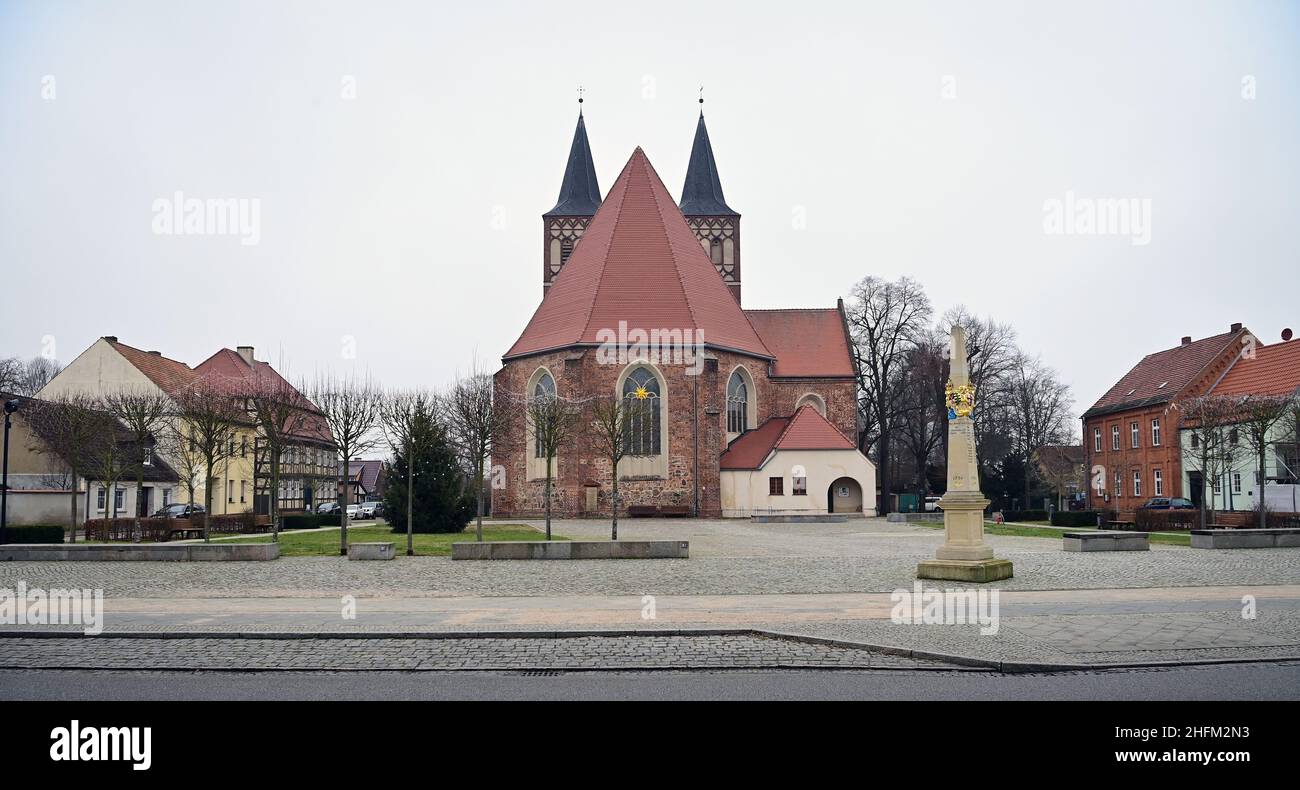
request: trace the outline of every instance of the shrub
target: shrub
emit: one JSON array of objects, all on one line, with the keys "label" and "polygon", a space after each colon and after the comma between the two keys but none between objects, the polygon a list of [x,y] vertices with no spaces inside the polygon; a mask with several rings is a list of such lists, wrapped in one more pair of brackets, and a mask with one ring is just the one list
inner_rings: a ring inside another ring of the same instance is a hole
[{"label": "shrub", "polygon": [[1166,531],[1189,530],[1199,525],[1199,511],[1191,510],[1155,510],[1139,509],[1135,512],[1134,523],[1135,529],[1142,531]]},{"label": "shrub", "polygon": [[1098,526],[1099,511],[1056,511],[1051,514],[1051,525],[1069,528],[1090,527]]},{"label": "shrub", "polygon": [[1042,521],[1048,520],[1050,514],[1045,510],[1027,510],[1013,511],[1009,510],[1003,512],[1004,521],[1009,522]]},{"label": "shrub", "polygon": [[5,535],[5,542],[11,544],[58,544],[64,542],[65,527],[55,525],[31,525],[29,526],[6,526]]},{"label": "shrub", "polygon": [[331,526],[336,527],[341,526],[341,519],[342,517],[340,513],[327,514],[317,515],[318,522],[318,526],[323,527]]}]

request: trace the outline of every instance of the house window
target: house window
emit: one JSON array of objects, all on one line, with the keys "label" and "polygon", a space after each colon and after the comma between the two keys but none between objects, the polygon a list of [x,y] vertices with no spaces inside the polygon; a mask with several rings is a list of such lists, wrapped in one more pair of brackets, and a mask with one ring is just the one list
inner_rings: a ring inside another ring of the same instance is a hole
[{"label": "house window", "polygon": [[1234,428],[1229,431],[1229,443],[1234,446],[1238,444],[1239,440],[1239,434],[1238,429]]},{"label": "house window", "polygon": [[1162,471],[1159,469],[1153,469],[1153,476],[1154,496],[1163,496],[1163,486]]},{"label": "house window", "polygon": [[769,495],[776,496],[783,495],[783,477],[769,477]]},{"label": "house window", "polygon": [[1102,452],[1102,435],[1100,427],[1094,429],[1094,452],[1098,453]]},{"label": "house window", "polygon": [[240,444],[240,457],[247,457],[247,437],[241,437]]},{"label": "house window", "polygon": [[1120,448],[1120,430],[1118,425],[1113,425],[1111,431],[1112,442],[1111,443],[1113,451],[1118,451]]},{"label": "house window", "polygon": [[797,496],[806,495],[807,493],[807,481],[806,477],[797,476],[792,478],[792,494]]},{"label": "house window", "polygon": [[162,505],[165,509],[171,502],[171,497],[172,491],[170,488],[162,489]]},{"label": "house window", "polygon": [[1140,444],[1140,439],[1139,422],[1132,422],[1130,427],[1131,433],[1131,447],[1135,449],[1139,448]]},{"label": "house window", "polygon": [[[543,374],[534,387],[533,399],[547,399],[554,398],[556,394],[556,388],[554,380],[549,374]],[[547,454],[542,440],[543,436],[537,435],[535,438],[535,458],[546,458]]]},{"label": "house window", "polygon": [[1142,492],[1141,487],[1142,483],[1140,470],[1135,470],[1133,473],[1133,497],[1142,497]]},{"label": "house window", "polygon": [[1156,418],[1151,420],[1151,442],[1153,447],[1159,447],[1161,444],[1161,427],[1159,418]]},{"label": "house window", "polygon": [[1200,444],[1199,435],[1195,433],[1192,433],[1191,438],[1191,448],[1195,449],[1199,448]]},{"label": "house window", "polygon": [[228,455],[233,456],[236,454],[236,443],[233,437],[229,441],[229,450]]},{"label": "house window", "polygon": [[1123,479],[1122,472],[1117,470],[1115,473],[1115,495],[1117,498],[1123,496]]},{"label": "house window", "polygon": [[125,510],[125,489],[121,488],[116,488],[114,494],[114,511],[117,512]]},{"label": "house window", "polygon": [[99,511],[105,511],[106,494],[106,490],[102,487],[97,490],[97,500],[96,509]]},{"label": "house window", "polygon": [[1241,474],[1235,471],[1232,475],[1232,490],[1234,494],[1242,494],[1242,487]]},{"label": "house window", "polygon": [[661,452],[661,395],[659,381],[649,368],[640,367],[628,375],[623,385],[623,398],[635,407],[627,426],[628,454],[634,456],[658,456]]},{"label": "house window", "polygon": [[232,503],[234,502],[233,493],[233,480],[227,480],[227,490],[228,502]]},{"label": "house window", "polygon": [[748,387],[739,369],[731,375],[728,385],[727,394],[727,433],[744,433],[748,428],[747,420],[748,412]]},{"label": "house window", "polygon": [[240,502],[242,503],[246,502],[246,488],[247,480],[240,480]]}]

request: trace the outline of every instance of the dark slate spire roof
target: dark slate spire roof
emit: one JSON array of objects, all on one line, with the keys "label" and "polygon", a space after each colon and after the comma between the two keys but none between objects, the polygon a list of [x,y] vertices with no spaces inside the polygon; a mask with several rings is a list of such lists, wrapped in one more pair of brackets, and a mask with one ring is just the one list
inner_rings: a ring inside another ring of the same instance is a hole
[{"label": "dark slate spire roof", "polygon": [[726,204],[703,115],[701,111],[691,153],[680,205],[680,209],[685,216],[714,215],[740,215]]},{"label": "dark slate spire roof", "polygon": [[557,204],[542,216],[590,216],[595,214],[602,201],[583,117],[580,112]]}]

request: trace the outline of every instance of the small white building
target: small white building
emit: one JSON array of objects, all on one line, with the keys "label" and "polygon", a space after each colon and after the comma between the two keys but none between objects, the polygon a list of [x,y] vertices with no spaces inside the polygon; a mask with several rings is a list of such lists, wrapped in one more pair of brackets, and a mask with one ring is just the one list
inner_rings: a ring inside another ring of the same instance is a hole
[{"label": "small white building", "polygon": [[812,404],[799,407],[793,417],[770,419],[758,428],[733,440],[719,462],[722,512],[723,517],[748,517],[754,515],[806,515],[832,513],[875,515],[876,470],[871,461],[857,449],[856,445],[833,426]]}]

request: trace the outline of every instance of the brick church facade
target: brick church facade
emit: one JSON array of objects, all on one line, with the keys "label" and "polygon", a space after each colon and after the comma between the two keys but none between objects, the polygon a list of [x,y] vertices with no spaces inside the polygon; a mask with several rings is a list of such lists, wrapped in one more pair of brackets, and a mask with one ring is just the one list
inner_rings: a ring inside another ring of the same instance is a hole
[{"label": "brick church facade", "polygon": [[[651,506],[700,517],[745,516],[768,513],[861,513],[874,514],[875,469],[852,441],[858,432],[855,371],[842,304],[822,309],[748,310],[741,307],[740,215],[726,204],[708,132],[701,112],[680,202],[674,201],[643,151],[637,147],[607,195],[600,193],[583,117],[579,116],[557,204],[543,215],[542,301],[494,375],[495,395],[507,415],[493,440],[493,464],[505,469],[493,497],[494,515],[537,516],[545,506],[545,460],[536,445],[523,402],[552,393],[581,402],[608,395],[646,399],[650,408],[628,435],[638,454],[619,463],[620,508]],[[554,459],[552,509],[559,516],[609,515],[613,469],[595,448],[590,432],[579,428]]]}]

